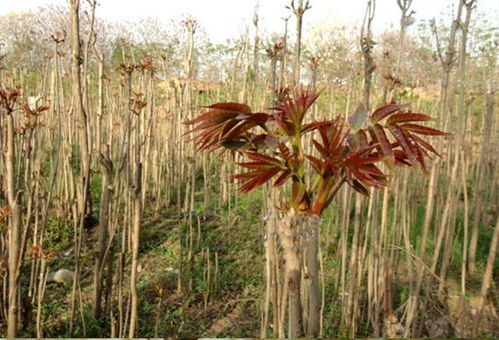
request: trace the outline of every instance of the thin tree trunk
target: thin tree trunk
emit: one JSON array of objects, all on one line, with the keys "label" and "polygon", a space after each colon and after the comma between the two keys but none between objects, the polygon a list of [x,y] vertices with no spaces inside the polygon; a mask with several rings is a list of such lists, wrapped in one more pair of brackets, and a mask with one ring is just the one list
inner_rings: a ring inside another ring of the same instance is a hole
[{"label": "thin tree trunk", "polygon": [[[298,250],[299,244],[298,240],[299,230],[301,223],[300,218],[287,213],[278,223],[278,229],[280,236],[280,240],[283,251],[283,255],[285,263],[284,274],[285,282],[283,291],[288,291],[289,301],[289,318],[288,322],[289,326],[288,338],[298,338],[304,336],[303,325],[303,313],[300,293],[301,291],[301,265]],[[282,300],[284,305],[285,296],[284,293]]]},{"label": "thin tree trunk", "polygon": [[296,18],[296,35],[295,56],[295,60],[293,72],[293,80],[294,86],[300,85],[301,51],[302,28],[303,22],[303,16],[306,11],[311,8],[308,0],[306,2],[304,6],[303,0],[298,0],[298,5],[299,6],[295,7],[295,1],[293,0],[291,2],[291,8]]},{"label": "thin tree trunk", "polygon": [[283,88],[285,85],[285,81],[287,65],[287,47],[288,25],[288,21],[290,17],[289,16],[285,18],[282,19],[285,21],[285,28],[283,38],[283,44],[282,55],[280,72],[278,88]]},{"label": "thin tree trunk", "polygon": [[135,335],[135,330],[137,326],[138,318],[138,299],[137,286],[138,262],[140,234],[140,229],[142,221],[142,199],[141,194],[142,162],[136,165],[134,180],[133,215],[132,236],[131,234],[132,242],[132,257],[130,281],[131,301],[131,310],[130,321],[129,338],[133,338]]},{"label": "thin tree trunk", "polygon": [[492,238],[487,261],[485,272],[482,281],[481,289],[480,294],[480,304],[479,302],[480,309],[476,316],[474,328],[474,334],[478,335],[479,328],[482,318],[483,310],[487,296],[489,290],[495,263],[497,259],[496,256],[499,239],[499,218],[498,218],[495,225],[494,232]]},{"label": "thin tree trunk", "polygon": [[77,228],[75,243],[75,273],[73,283],[73,289],[71,301],[70,334],[73,330],[73,325],[75,314],[75,310],[77,287],[79,287],[80,257],[84,228],[83,228],[87,205],[89,184],[90,168],[89,150],[88,141],[88,122],[87,115],[84,108],[81,88],[80,62],[81,63],[80,51],[79,0],[71,0],[72,55],[72,72],[73,98],[74,108],[77,116],[80,121],[81,127],[79,142],[81,161],[80,193],[81,197],[78,203],[77,213],[75,215],[75,221]]},{"label": "thin tree trunk", "polygon": [[374,43],[372,39],[372,34],[371,27],[375,12],[375,0],[368,0],[364,21],[361,32],[361,39],[360,44],[361,48],[364,58],[364,76],[363,99],[364,108],[368,109],[370,103],[371,81],[373,72],[376,68],[372,54],[372,50],[374,46]]},{"label": "thin tree trunk", "polygon": [[259,77],[259,32],[258,30],[259,26],[258,27],[259,17],[258,12],[259,4],[257,3],[255,10],[253,19],[253,23],[255,28],[254,45],[253,58],[253,64],[254,82],[258,81]]},{"label": "thin tree trunk", "polygon": [[18,312],[19,280],[18,266],[20,258],[22,226],[21,215],[21,209],[16,184],[16,178],[15,163],[16,159],[14,119],[11,111],[6,117],[7,129],[7,148],[5,152],[5,162],[7,189],[6,187],[7,198],[10,209],[8,235],[8,270],[9,286],[8,294],[9,300],[7,322],[7,337],[14,338],[17,336]]},{"label": "thin tree trunk", "polygon": [[101,154],[100,160],[102,169],[102,193],[100,205],[100,211],[97,241],[97,250],[95,255],[94,272],[94,279],[93,283],[94,287],[93,294],[93,314],[96,319],[99,319],[102,309],[102,304],[103,270],[108,239],[109,217],[109,210],[110,206],[113,171],[113,165],[109,157],[109,153],[108,150],[105,154]]},{"label": "thin tree trunk", "polygon": [[484,195],[483,194],[484,186],[486,182],[485,172],[490,151],[490,142],[493,125],[495,105],[495,100],[494,93],[491,92],[486,95],[486,114],[483,127],[482,148],[478,165],[477,181],[474,192],[473,211],[473,220],[469,250],[469,262],[468,269],[471,274],[475,271],[476,261],[476,253],[478,241],[478,233],[481,216],[482,203]]},{"label": "thin tree trunk", "polygon": [[319,251],[319,227],[320,219],[317,215],[307,216],[306,223],[304,224],[303,239],[306,262],[304,263],[305,267],[305,279],[308,296],[308,311],[306,335],[307,338],[315,338],[318,336],[320,328],[320,318],[321,302],[319,286],[319,263],[318,259]]}]

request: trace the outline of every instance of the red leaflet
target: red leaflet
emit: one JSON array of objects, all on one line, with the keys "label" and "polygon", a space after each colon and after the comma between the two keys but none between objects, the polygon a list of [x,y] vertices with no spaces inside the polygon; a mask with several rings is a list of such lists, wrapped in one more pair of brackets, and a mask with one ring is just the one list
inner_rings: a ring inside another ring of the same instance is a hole
[{"label": "red leaflet", "polygon": [[48,110],[49,108],[49,106],[39,106],[33,110],[26,104],[25,103],[22,107],[24,112],[26,116],[37,116],[41,113]]},{"label": "red leaflet", "polygon": [[389,104],[376,109],[371,115],[371,120],[374,124],[378,122],[387,116],[402,109],[408,105],[390,104]]},{"label": "red leaflet", "polygon": [[394,150],[395,162],[396,165],[401,166],[410,166],[411,164],[408,160],[407,156],[404,151],[400,150]]},{"label": "red leaflet", "polygon": [[278,177],[274,183],[274,186],[277,187],[278,187],[284,184],[286,180],[290,178],[292,171],[288,169],[289,170],[286,170]]},{"label": "red leaflet", "polygon": [[376,154],[372,154],[371,152],[374,146],[349,153],[344,160],[344,168],[346,175],[347,181],[355,190],[355,184],[353,180],[355,179],[360,182],[364,186],[382,187],[387,185],[387,177],[380,169],[376,167],[375,163],[380,161],[382,159]]},{"label": "red leaflet", "polygon": [[[319,93],[312,92],[302,89],[297,91],[293,97],[286,97],[279,105],[272,108],[270,108],[276,112],[275,116],[278,123],[288,134],[299,132],[302,130],[301,125],[306,112],[319,96]],[[289,122],[292,126],[292,129],[289,128]]]},{"label": "red leaflet", "polygon": [[428,175],[429,173],[427,169],[426,164],[424,158],[424,156],[428,156],[428,155],[418,144],[414,144],[414,146],[416,153],[417,159],[424,173]]},{"label": "red leaflet", "polygon": [[276,186],[283,184],[286,179],[290,176],[291,172],[279,159],[256,152],[245,152],[246,156],[253,162],[248,162],[236,163],[240,166],[252,170],[245,173],[237,174],[232,177],[240,179],[243,184],[239,189],[243,192],[248,192],[265,183],[275,175],[282,171],[284,171],[274,184]]},{"label": "red leaflet", "polygon": [[327,127],[331,125],[333,123],[330,121],[323,121],[321,122],[315,122],[307,124],[302,127],[301,132],[303,134],[308,132],[313,131],[322,127]]},{"label": "red leaflet", "polygon": [[285,136],[291,136],[295,134],[295,131],[293,123],[287,118],[285,114],[281,112],[276,112],[278,113],[273,114],[271,119],[275,121],[278,127],[279,131],[279,133]]},{"label": "red leaflet", "polygon": [[428,143],[421,138],[415,135],[413,135],[411,136],[415,143],[416,143],[422,146],[423,147],[428,151],[440,157],[442,156]]},{"label": "red leaflet", "polygon": [[350,182],[349,183],[354,190],[363,195],[367,197],[369,197],[369,193],[366,187],[361,184],[358,180],[354,179]]},{"label": "red leaflet", "polygon": [[[418,162],[423,170],[426,171],[425,157],[429,157],[428,152],[438,155],[437,151],[428,143],[416,135],[439,136],[445,136],[449,135],[448,133],[414,123],[435,120],[426,114],[407,112],[400,112],[404,106],[396,104],[390,104],[375,110],[371,116],[371,121],[376,124],[369,129],[372,139],[379,144],[378,150],[381,155],[392,159],[397,147],[401,147],[396,156],[396,164],[404,164]],[[386,135],[385,128],[387,128],[395,139],[396,143],[390,143]],[[385,127],[377,123],[388,116]]]},{"label": "red leaflet", "polygon": [[233,103],[218,103],[206,107],[212,109],[196,118],[185,122],[185,124],[191,125],[198,124],[194,128],[185,134],[200,131],[198,135],[194,137],[198,150],[206,150],[211,151],[221,146],[234,150],[239,150],[249,143],[249,136],[248,131],[259,125],[263,126],[271,116],[265,113],[252,113],[250,108],[247,104]]},{"label": "red leaflet", "polygon": [[419,134],[431,136],[449,136],[450,134],[439,130],[419,125],[415,124],[411,124],[409,123],[401,126],[404,130]]},{"label": "red leaflet", "polygon": [[8,113],[9,114],[14,110],[14,106],[21,91],[17,88],[12,89],[8,90],[8,92],[0,89],[0,106],[2,106]]},{"label": "red leaflet", "polygon": [[397,125],[388,125],[388,128],[395,138],[399,143],[405,153],[407,157],[411,163],[416,159],[416,156],[412,146],[412,144],[402,129]]},{"label": "red leaflet", "polygon": [[388,118],[387,123],[388,124],[401,123],[405,122],[426,121],[435,120],[435,119],[427,115],[418,113],[397,113],[399,114],[394,114]]},{"label": "red leaflet", "polygon": [[241,192],[246,193],[251,191],[257,187],[265,183],[269,180],[281,170],[278,168],[271,168],[264,171],[257,170],[242,174],[238,174],[233,176],[235,178],[241,179],[244,183],[239,189]]},{"label": "red leaflet", "polygon": [[305,156],[310,162],[310,163],[316,172],[320,174],[321,176],[325,175],[323,173],[323,162],[319,159],[311,155],[305,155]]},{"label": "red leaflet", "polygon": [[310,155],[306,155],[306,157],[311,163],[315,170],[323,177],[332,176],[338,173],[342,161],[343,155],[345,152],[345,143],[347,136],[345,131],[344,122],[342,118],[338,116],[328,124],[322,124],[318,128],[322,143],[320,143],[314,139],[312,141],[315,147],[322,157],[322,159],[320,160]]},{"label": "red leaflet", "polygon": [[373,140],[378,143],[376,147],[382,157],[382,159],[386,159],[388,162],[388,164],[392,164],[394,160],[394,155],[393,150],[389,141],[382,126],[378,124],[369,127],[369,132]]},{"label": "red leaflet", "polygon": [[340,156],[345,146],[345,141],[347,136],[345,132],[343,119],[339,115],[336,119],[332,120],[329,125],[323,125],[318,128],[322,141],[322,145],[317,142],[318,141],[313,140],[314,144],[323,157],[337,158],[339,156]]},{"label": "red leaflet", "polygon": [[251,109],[247,104],[231,102],[226,102],[224,103],[217,103],[207,106],[202,106],[202,107],[220,110],[223,111],[232,112],[247,113],[251,113]]}]

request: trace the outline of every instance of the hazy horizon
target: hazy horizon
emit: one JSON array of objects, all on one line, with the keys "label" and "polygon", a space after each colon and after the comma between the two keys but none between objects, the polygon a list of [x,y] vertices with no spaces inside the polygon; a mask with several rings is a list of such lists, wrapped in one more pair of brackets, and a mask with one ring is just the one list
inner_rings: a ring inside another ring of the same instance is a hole
[{"label": "hazy horizon", "polygon": [[[227,0],[204,1],[198,0],[169,1],[143,0],[139,3],[129,0],[100,0],[97,5],[96,16],[114,21],[124,21],[152,17],[166,22],[186,14],[193,16],[199,23],[211,40],[215,42],[222,42],[227,39],[239,36],[244,30],[246,25],[253,31],[252,20],[256,4],[259,3],[259,27],[260,35],[272,33],[281,33],[283,29],[283,18],[292,14],[290,10],[284,7],[290,5],[290,0],[245,0],[241,1]],[[311,8],[304,17],[304,33],[308,32],[312,26],[318,23],[325,23],[332,26],[341,25],[359,26],[363,18],[366,0],[351,0],[346,2],[335,0],[310,0]],[[416,12],[414,16],[416,20],[446,17],[454,9],[458,1],[452,0],[439,1],[429,0],[415,0],[411,8]],[[400,11],[395,0],[377,0],[376,5],[376,11],[373,27],[376,32],[390,27],[399,28]],[[0,16],[11,12],[34,11],[40,7],[51,5],[68,6],[68,0],[20,0],[13,2],[0,1]],[[491,20],[498,20],[499,5],[493,0],[478,0],[477,5],[477,12],[487,16]],[[290,33],[294,32],[293,16],[291,16]]]}]

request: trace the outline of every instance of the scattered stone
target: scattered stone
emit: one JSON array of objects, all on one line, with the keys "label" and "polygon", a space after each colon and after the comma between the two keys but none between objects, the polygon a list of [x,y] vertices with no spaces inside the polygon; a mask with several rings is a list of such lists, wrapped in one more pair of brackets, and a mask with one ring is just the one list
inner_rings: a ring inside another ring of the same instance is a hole
[{"label": "scattered stone", "polygon": [[54,282],[59,283],[72,282],[74,277],[74,272],[70,270],[64,269],[60,269],[56,271],[49,273],[47,277],[47,283]]},{"label": "scattered stone", "polygon": [[165,271],[168,272],[175,274],[178,274],[179,272],[180,271],[176,268],[174,268],[169,266],[165,268]]},{"label": "scattered stone", "polygon": [[453,336],[453,329],[451,323],[447,320],[443,318],[439,318],[433,321],[428,319],[425,323],[426,329],[427,327],[428,334],[430,338],[448,338]]}]

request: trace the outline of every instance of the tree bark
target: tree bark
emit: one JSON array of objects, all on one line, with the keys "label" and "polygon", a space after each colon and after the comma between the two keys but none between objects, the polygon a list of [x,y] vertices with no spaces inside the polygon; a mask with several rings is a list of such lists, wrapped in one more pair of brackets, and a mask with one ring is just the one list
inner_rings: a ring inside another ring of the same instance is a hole
[{"label": "tree bark", "polygon": [[285,28],[283,38],[283,44],[281,64],[278,87],[282,89],[285,85],[285,80],[287,65],[287,45],[288,25],[288,21],[290,17],[283,18],[284,22],[285,20]]},{"label": "tree bark", "polygon": [[18,264],[21,247],[21,212],[16,185],[15,162],[16,155],[15,152],[15,139],[14,120],[11,112],[6,116],[7,128],[7,149],[5,153],[5,161],[7,188],[7,198],[10,209],[8,236],[8,276],[9,280],[8,291],[9,302],[8,306],[7,325],[7,338],[15,338],[17,335],[18,313],[18,301],[19,281]]},{"label": "tree bark", "polygon": [[[320,329],[320,313],[321,305],[319,285],[319,263],[318,259],[319,241],[319,228],[320,218],[316,215],[297,216],[292,213],[288,213],[278,222],[278,227],[285,265],[284,271],[285,285],[283,292],[287,291],[289,296],[289,320],[288,318],[289,332],[288,337],[293,338],[304,337],[317,337]],[[306,329],[304,327],[304,315],[302,300],[303,295],[307,295],[306,304],[306,318],[307,322]],[[302,288],[302,270],[303,270],[306,286]],[[283,293],[283,304],[285,297]],[[300,252],[303,248],[303,254]]]},{"label": "tree bark", "polygon": [[76,293],[79,282],[80,262],[80,257],[84,228],[84,221],[87,209],[90,169],[88,126],[88,120],[83,103],[80,68],[81,59],[80,46],[79,9],[80,4],[79,0],[71,0],[72,55],[72,70],[73,100],[75,112],[81,124],[81,130],[79,142],[81,161],[80,192],[81,196],[77,203],[77,215],[78,219],[77,223],[78,227],[78,231],[75,240],[75,273],[73,283],[73,289],[71,301],[70,334],[73,329],[73,323],[75,315]]},{"label": "tree bark", "polygon": [[492,238],[487,261],[485,272],[482,281],[480,297],[480,309],[476,316],[474,329],[474,333],[477,334],[478,332],[480,323],[482,320],[483,309],[490,286],[491,281],[494,267],[494,263],[496,262],[496,258],[497,248],[499,240],[499,219],[497,219]]},{"label": "tree bark", "polygon": [[[288,318],[289,329],[288,338],[298,338],[304,336],[303,325],[302,305],[300,293],[301,289],[301,266],[298,248],[300,247],[298,238],[300,225],[301,223],[300,218],[291,214],[287,214],[279,222],[278,227],[285,265],[284,271],[285,287],[283,291],[288,291],[289,299],[289,320]],[[282,304],[286,300],[283,293]]]},{"label": "tree bark", "polygon": [[129,338],[133,338],[135,335],[135,330],[137,325],[138,311],[138,298],[137,287],[138,265],[139,246],[140,234],[140,228],[142,221],[142,208],[141,187],[142,165],[140,162],[135,170],[134,188],[133,215],[132,236],[131,234],[132,242],[132,258],[130,282],[131,298],[131,312],[130,321]]},{"label": "tree bark", "polygon": [[308,311],[306,335],[307,338],[315,338],[318,336],[320,328],[320,320],[321,300],[319,288],[319,263],[318,259],[319,247],[319,228],[320,218],[316,215],[307,216],[303,236],[305,256],[306,260],[304,264],[305,266],[305,282],[307,283],[308,301]]},{"label": "tree bark", "polygon": [[102,176],[102,193],[100,205],[100,210],[97,241],[97,250],[95,255],[94,272],[94,279],[93,283],[94,287],[93,296],[93,314],[96,319],[100,317],[102,309],[102,302],[103,272],[108,236],[109,212],[111,197],[113,166],[108,154],[101,154]]},{"label": "tree bark", "polygon": [[291,0],[291,8],[296,17],[296,35],[295,58],[295,62],[294,66],[293,75],[294,86],[298,86],[300,83],[300,77],[301,45],[301,41],[303,20],[303,16],[306,11],[311,8],[308,0],[306,2],[304,6],[303,0],[298,0],[298,5],[296,8],[294,0]]},{"label": "tree bark", "polygon": [[486,181],[485,172],[490,151],[491,141],[490,143],[494,118],[495,102],[494,93],[491,92],[486,95],[486,115],[483,126],[482,149],[480,153],[480,158],[478,164],[478,168],[477,179],[474,193],[473,210],[473,220],[469,250],[469,258],[468,269],[471,274],[475,271],[476,258],[476,254],[478,239],[479,223],[480,225],[482,203],[484,195],[483,194],[484,186]]},{"label": "tree bark", "polygon": [[364,76],[363,99],[363,103],[366,109],[370,108],[369,107],[370,101],[371,83],[372,75],[376,68],[372,54],[373,45],[372,36],[371,25],[374,17],[375,11],[375,0],[368,0],[364,21],[361,32],[361,39],[360,44],[361,48],[364,58]]}]

